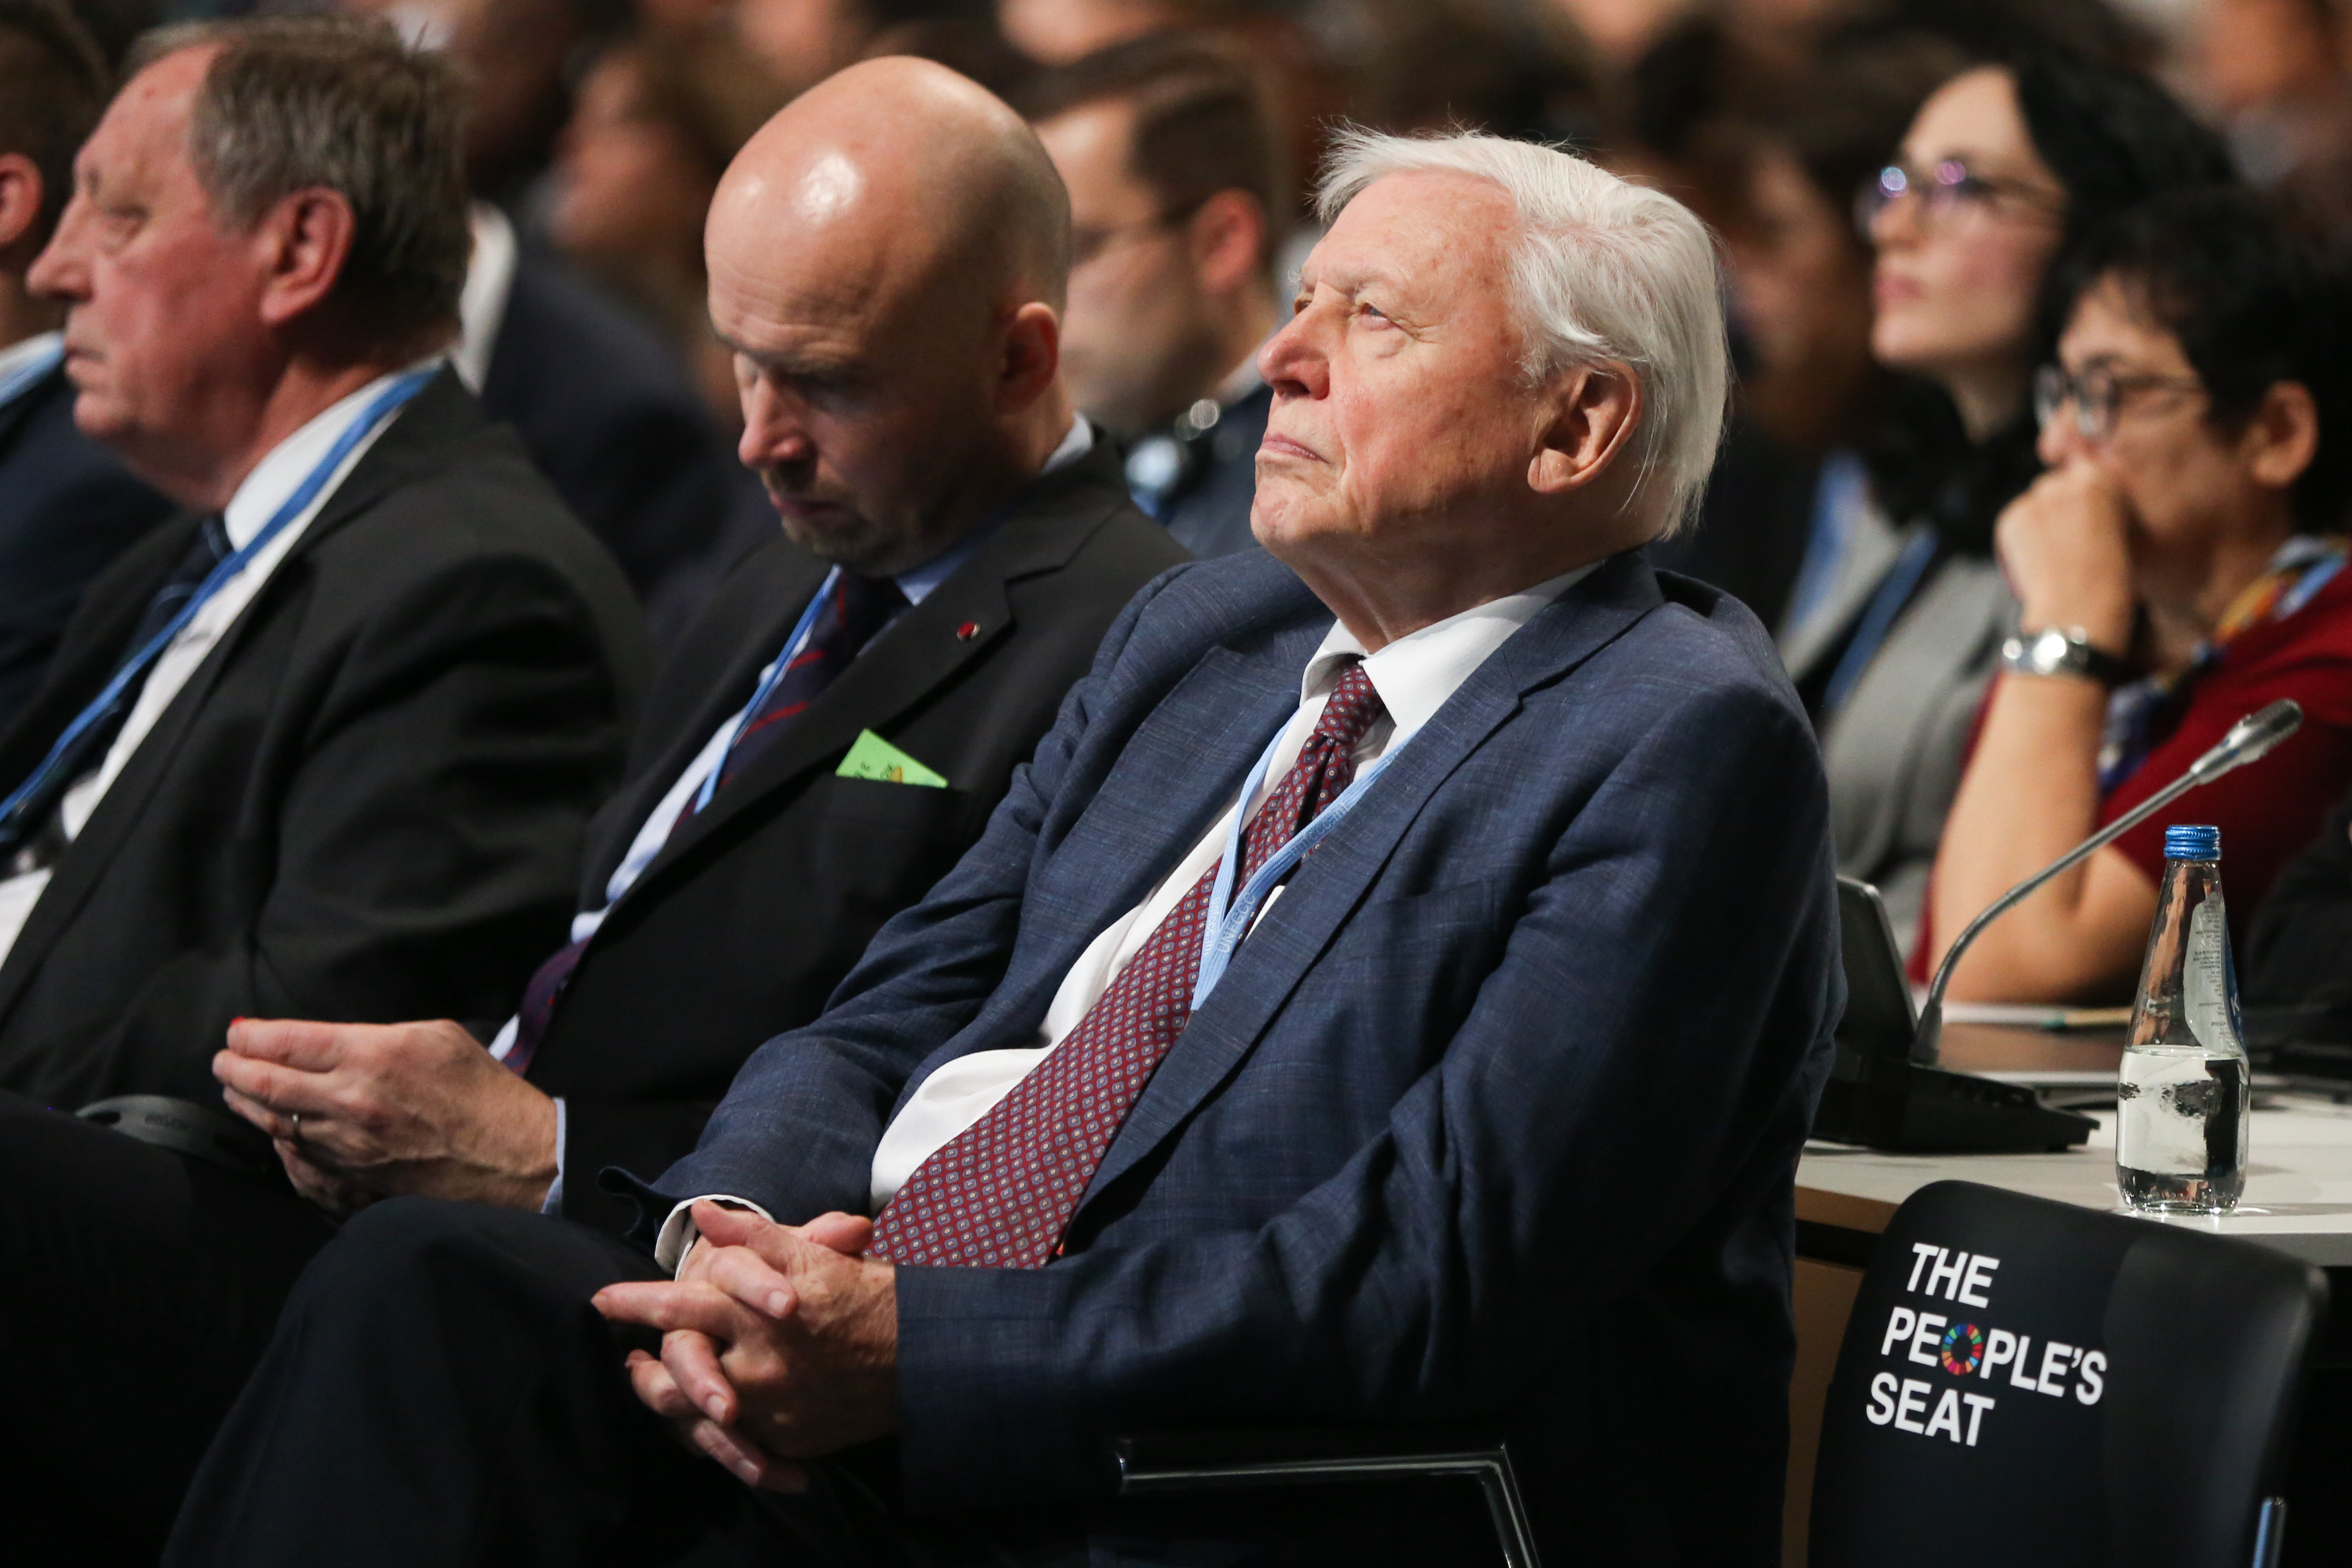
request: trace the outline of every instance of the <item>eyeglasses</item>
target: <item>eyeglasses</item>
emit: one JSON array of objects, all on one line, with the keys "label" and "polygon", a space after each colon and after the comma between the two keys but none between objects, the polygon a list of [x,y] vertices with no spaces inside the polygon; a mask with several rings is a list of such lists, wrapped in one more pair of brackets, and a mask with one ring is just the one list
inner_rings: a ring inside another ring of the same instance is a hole
[{"label": "eyeglasses", "polygon": [[2122,406],[2126,399],[2152,391],[2203,392],[2203,383],[2195,377],[2148,375],[2118,375],[2102,367],[2094,367],[2075,376],[2058,365],[2045,365],[2036,371],[2033,386],[2033,402],[2039,425],[2046,430],[2071,403],[2076,431],[2085,442],[2104,444],[2114,433]]},{"label": "eyeglasses", "polygon": [[1129,235],[1169,228],[1190,219],[1206,202],[1206,196],[1144,218],[1105,227],[1074,227],[1071,237],[1072,267],[1081,267],[1103,256]]},{"label": "eyeglasses", "polygon": [[1948,226],[1968,212],[1990,210],[2005,202],[2021,209],[2055,214],[2063,211],[2064,202],[2024,185],[1974,173],[1963,159],[1940,160],[1931,171],[1912,171],[1897,163],[1885,166],[1857,193],[1854,212],[1856,225],[1864,240],[1872,240],[1874,226],[1881,215],[1905,197],[1916,197],[1921,226],[1931,231]]}]

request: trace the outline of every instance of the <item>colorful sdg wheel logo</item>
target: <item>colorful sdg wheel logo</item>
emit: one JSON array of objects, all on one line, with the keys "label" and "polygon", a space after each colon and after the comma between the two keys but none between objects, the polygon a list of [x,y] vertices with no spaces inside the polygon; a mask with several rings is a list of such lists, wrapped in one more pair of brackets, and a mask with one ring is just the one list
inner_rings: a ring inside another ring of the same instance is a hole
[{"label": "colorful sdg wheel logo", "polygon": [[1940,1359],[1945,1371],[1956,1376],[1967,1376],[1976,1373],[1981,1363],[1983,1352],[1983,1337],[1976,1324],[1958,1322],[1946,1331],[1941,1340]]}]

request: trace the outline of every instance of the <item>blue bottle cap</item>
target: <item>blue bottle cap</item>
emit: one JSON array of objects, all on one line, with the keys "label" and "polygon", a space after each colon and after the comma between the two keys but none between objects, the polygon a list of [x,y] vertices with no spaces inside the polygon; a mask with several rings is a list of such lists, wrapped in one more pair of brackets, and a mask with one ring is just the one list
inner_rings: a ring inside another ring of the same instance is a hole
[{"label": "blue bottle cap", "polygon": [[2172,825],[2166,828],[2164,848],[2167,859],[2217,862],[2221,857],[2221,836],[2217,826]]}]

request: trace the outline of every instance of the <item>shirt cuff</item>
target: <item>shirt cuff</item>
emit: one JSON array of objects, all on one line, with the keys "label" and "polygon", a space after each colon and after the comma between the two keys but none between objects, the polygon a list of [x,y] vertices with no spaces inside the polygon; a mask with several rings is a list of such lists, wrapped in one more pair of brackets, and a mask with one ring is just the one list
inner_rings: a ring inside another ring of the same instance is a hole
[{"label": "shirt cuff", "polygon": [[657,1236],[655,1249],[656,1261],[675,1276],[684,1264],[695,1243],[701,1238],[689,1212],[693,1203],[706,1201],[757,1214],[762,1219],[773,1223],[773,1217],[761,1204],[727,1194],[703,1194],[677,1204],[667,1218]]},{"label": "shirt cuff", "polygon": [[555,1145],[556,1173],[541,1207],[541,1213],[550,1216],[560,1216],[563,1196],[567,1124],[567,1111],[565,1098],[552,1097],[556,1114]]}]

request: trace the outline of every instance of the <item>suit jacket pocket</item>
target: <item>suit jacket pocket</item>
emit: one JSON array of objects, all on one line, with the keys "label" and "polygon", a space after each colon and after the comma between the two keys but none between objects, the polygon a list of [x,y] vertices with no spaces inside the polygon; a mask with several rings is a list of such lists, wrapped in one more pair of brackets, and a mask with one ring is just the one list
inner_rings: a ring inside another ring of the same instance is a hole
[{"label": "suit jacket pocket", "polygon": [[917,900],[957,862],[985,820],[969,791],[828,776],[813,784],[807,805],[815,808],[820,840],[814,847],[815,886],[835,891],[852,915],[877,924]]}]

